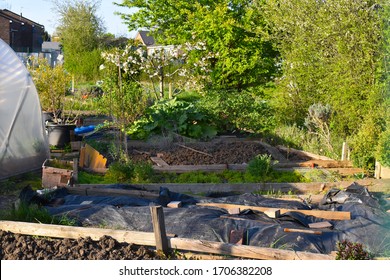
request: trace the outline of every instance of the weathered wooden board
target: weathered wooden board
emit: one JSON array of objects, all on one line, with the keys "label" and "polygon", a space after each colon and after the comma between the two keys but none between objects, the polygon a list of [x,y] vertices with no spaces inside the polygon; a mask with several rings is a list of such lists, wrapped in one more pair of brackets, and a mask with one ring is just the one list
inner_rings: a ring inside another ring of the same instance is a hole
[{"label": "weathered wooden board", "polygon": [[[375,179],[363,179],[363,180],[332,182],[296,183],[225,183],[221,184],[211,183],[196,183],[182,184],[176,183],[134,184],[131,185],[137,187],[151,191],[159,191],[161,187],[165,187],[174,192],[198,194],[200,193],[219,192],[227,192],[248,193],[252,192],[277,193],[286,194],[291,192],[297,195],[300,194],[316,194],[320,192],[324,192],[334,187],[343,189],[354,183],[356,183],[365,187],[371,192],[381,192],[390,193],[390,179],[383,179],[379,180]],[[80,187],[102,187],[107,186],[107,184],[79,184]]]},{"label": "weathered wooden board", "polygon": [[277,148],[286,152],[290,152],[299,155],[311,158],[312,159],[326,160],[330,160],[333,161],[334,159],[324,156],[319,155],[312,153],[304,151],[291,148],[286,147],[279,145],[278,144]]},{"label": "weathered wooden board", "polygon": [[259,247],[244,245],[239,245],[201,240],[195,240],[180,238],[169,238],[170,248],[175,248],[179,250],[186,250],[206,253],[241,257],[253,259],[270,260],[333,260],[336,258],[332,255],[320,254],[305,252]]},{"label": "weathered wooden board", "polygon": [[197,203],[196,205],[204,207],[216,207],[224,209],[228,209],[235,208],[239,207],[241,210],[248,209],[264,212],[271,210],[280,210],[280,214],[284,214],[288,212],[298,212],[307,215],[311,215],[320,218],[332,220],[350,220],[351,216],[350,212],[340,211],[335,211],[313,210],[290,209],[277,208],[265,207],[255,206],[239,205],[235,204],[213,203]]},{"label": "weathered wooden board", "polygon": [[71,194],[91,196],[126,196],[142,198],[151,199],[155,199],[159,197],[159,194],[153,193],[148,191],[136,190],[117,189],[113,189],[98,187],[81,187],[77,186],[79,187],[66,187],[67,191]]},{"label": "weathered wooden board", "polygon": [[[246,164],[212,164],[210,165],[163,165],[153,165],[153,169],[157,172],[185,173],[188,172],[223,172],[224,170],[228,170],[245,171],[248,165]],[[303,163],[286,163],[276,164],[272,169],[279,171],[300,171],[305,172],[309,171],[314,168],[310,167],[313,163],[310,161]],[[330,167],[322,170],[341,173],[339,174],[344,175],[351,175],[364,172],[363,168],[341,167]],[[321,170],[323,168],[318,168]]]},{"label": "weathered wooden board", "polygon": [[[169,249],[191,251],[213,254],[239,257],[252,259],[273,260],[332,260],[336,258],[332,255],[311,253],[307,252],[294,251],[270,248],[257,247],[253,246],[229,244],[227,243],[172,237],[172,235],[168,235],[168,245]],[[66,226],[6,221],[0,221],[0,230],[27,235],[33,235],[60,238],[70,238],[74,239],[90,237],[93,240],[98,240],[105,235],[110,236],[121,242],[125,242],[140,245],[156,247],[155,233],[151,232],[140,232],[121,230],[117,230],[94,228],[89,228]]]},{"label": "weathered wooden board", "polygon": [[306,229],[287,228],[284,228],[283,230],[284,232],[297,233],[305,233],[309,234],[322,235],[322,231],[318,231]]}]

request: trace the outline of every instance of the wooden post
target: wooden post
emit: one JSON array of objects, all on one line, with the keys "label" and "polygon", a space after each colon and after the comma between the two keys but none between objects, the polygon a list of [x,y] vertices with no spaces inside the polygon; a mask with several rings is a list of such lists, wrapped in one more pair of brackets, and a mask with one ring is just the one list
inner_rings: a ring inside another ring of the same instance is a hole
[{"label": "wooden post", "polygon": [[74,158],[73,161],[73,177],[74,183],[77,183],[78,181],[78,158]]},{"label": "wooden post", "polygon": [[162,206],[151,206],[150,208],[152,217],[153,227],[154,232],[156,241],[156,248],[157,250],[161,250],[164,254],[167,254],[169,250],[168,241],[166,233],[165,226],[164,215]]},{"label": "wooden post", "polygon": [[343,161],[347,160],[347,146],[346,142],[343,142],[342,147],[342,151],[341,160]]},{"label": "wooden post", "polygon": [[374,175],[375,179],[381,179],[381,165],[377,160],[375,163],[375,171]]}]

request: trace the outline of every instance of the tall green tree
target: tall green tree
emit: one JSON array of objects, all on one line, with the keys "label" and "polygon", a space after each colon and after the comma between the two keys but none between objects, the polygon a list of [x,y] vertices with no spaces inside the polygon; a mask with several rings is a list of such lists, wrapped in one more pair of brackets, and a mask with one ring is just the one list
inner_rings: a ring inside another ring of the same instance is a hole
[{"label": "tall green tree", "polygon": [[269,40],[261,10],[251,0],[206,0],[190,1],[156,0],[152,1],[140,0],[123,0],[120,6],[138,9],[135,13],[121,15],[131,30],[144,28],[149,29],[160,44],[167,44],[193,46],[187,57],[188,66],[207,87],[215,89],[233,89],[241,91],[246,88],[265,84],[272,79],[277,71],[276,62],[277,54]]},{"label": "tall green tree", "polygon": [[328,104],[332,111],[329,124],[332,134],[342,139],[351,138],[352,146],[363,153],[372,153],[360,144],[369,140],[370,144],[374,148],[377,137],[378,127],[371,127],[380,125],[381,121],[384,85],[383,76],[383,6],[374,1],[340,0],[319,1],[315,0],[268,0],[264,10],[265,15],[281,55],[283,75],[278,82],[279,94],[277,100],[278,111],[283,113],[279,115],[282,122],[303,124],[310,106],[317,103]]},{"label": "tall green tree", "polygon": [[101,1],[97,0],[84,1],[82,0],[53,0],[54,8],[59,17],[59,24],[57,28],[64,54],[64,58],[65,68],[72,74],[79,78],[89,80],[95,78],[98,74],[99,65],[102,63],[99,47],[100,38],[104,31],[103,21],[97,15],[97,10]]}]

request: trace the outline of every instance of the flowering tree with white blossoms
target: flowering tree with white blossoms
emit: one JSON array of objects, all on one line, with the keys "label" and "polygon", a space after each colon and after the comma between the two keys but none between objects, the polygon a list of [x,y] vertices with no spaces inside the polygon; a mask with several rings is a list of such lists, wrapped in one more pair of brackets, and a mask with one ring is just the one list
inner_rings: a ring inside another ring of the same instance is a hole
[{"label": "flowering tree with white blossoms", "polygon": [[[142,88],[139,82],[141,58],[142,52],[132,44],[128,44],[125,49],[114,48],[108,51],[101,53],[105,63],[100,67],[104,74],[102,86],[104,94],[100,101],[102,106],[100,106],[102,112],[111,115],[115,121],[115,125],[121,130],[121,138],[123,145],[123,149],[126,160],[128,155],[127,146],[127,130],[130,125],[142,115],[147,105],[147,97],[144,93]],[[122,148],[117,151],[120,152]]]},{"label": "flowering tree with white blossoms", "polygon": [[[173,98],[173,85],[176,84],[175,92],[184,89],[201,89],[209,78],[210,69],[209,64],[211,59],[216,56],[210,52],[205,52],[206,50],[205,43],[199,42],[193,45],[188,43],[181,45],[158,46],[154,48],[149,48],[146,54],[141,57],[141,64],[139,69],[144,73],[147,80],[153,85],[152,88],[156,99],[164,99],[164,88],[165,84],[169,84],[169,99]],[[194,60],[192,55],[196,52],[203,52],[201,59]]]}]

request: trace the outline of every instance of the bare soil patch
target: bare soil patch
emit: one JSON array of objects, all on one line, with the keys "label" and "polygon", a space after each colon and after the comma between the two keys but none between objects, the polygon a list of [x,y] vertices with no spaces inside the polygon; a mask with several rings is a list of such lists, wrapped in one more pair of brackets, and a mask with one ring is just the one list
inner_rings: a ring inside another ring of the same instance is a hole
[{"label": "bare soil patch", "polygon": [[[156,253],[155,251],[142,246],[138,246],[126,243],[121,243],[109,236],[105,236],[96,242],[90,238],[80,238],[76,240],[70,239],[56,239],[39,237],[35,237],[27,235],[15,234],[8,232],[0,231],[0,237],[1,245],[0,256],[2,260],[149,260],[168,259],[165,255]],[[176,256],[171,256],[170,259],[174,258]]]}]

